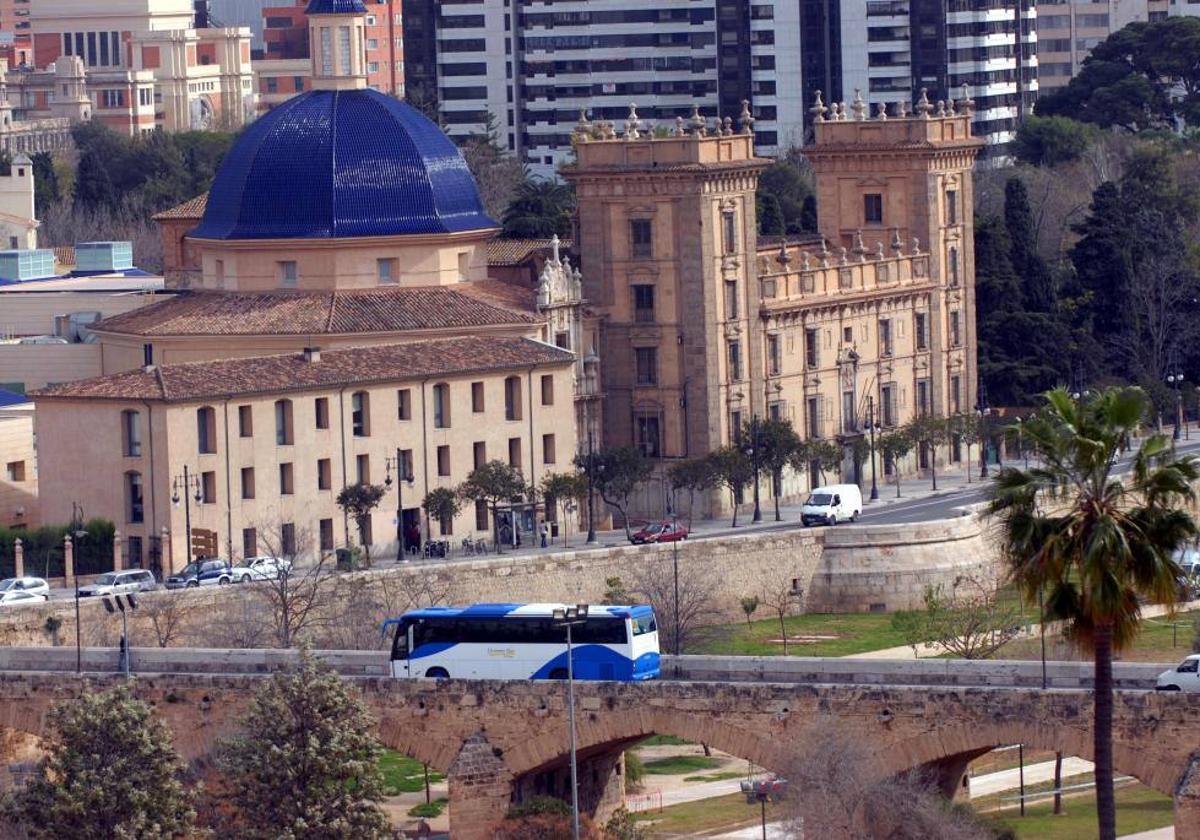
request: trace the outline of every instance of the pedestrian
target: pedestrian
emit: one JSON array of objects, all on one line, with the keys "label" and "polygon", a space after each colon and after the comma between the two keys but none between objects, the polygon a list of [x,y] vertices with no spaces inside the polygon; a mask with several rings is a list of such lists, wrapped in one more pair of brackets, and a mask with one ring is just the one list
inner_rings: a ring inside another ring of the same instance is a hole
[{"label": "pedestrian", "polygon": [[544,548],[548,547],[549,530],[549,524],[545,521],[543,521],[540,526],[540,535],[541,547]]}]

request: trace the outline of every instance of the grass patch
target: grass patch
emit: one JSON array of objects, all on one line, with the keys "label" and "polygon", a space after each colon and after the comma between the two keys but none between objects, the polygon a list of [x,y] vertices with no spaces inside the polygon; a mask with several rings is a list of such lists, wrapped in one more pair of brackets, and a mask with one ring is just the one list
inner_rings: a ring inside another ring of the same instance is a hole
[{"label": "grass patch", "polygon": [[413,807],[407,812],[409,816],[413,817],[429,819],[435,818],[441,815],[448,803],[447,798],[439,798],[428,803],[421,803]]},{"label": "grass patch", "polygon": [[[1174,620],[1178,627],[1172,628],[1172,620],[1165,616],[1145,620],[1131,647],[1117,657],[1120,661],[1162,663],[1174,663],[1191,653],[1192,640],[1195,634],[1195,622],[1200,619],[1200,611],[1194,610],[1177,614]],[[1048,659],[1072,661],[1092,661],[1091,652],[1081,651],[1070,645],[1059,635],[1048,633],[1046,637],[1046,654]],[[1036,637],[1011,643],[998,651],[997,658],[1010,659],[1039,660],[1041,653],[1040,639]]]},{"label": "grass patch", "polygon": [[693,743],[672,735],[660,735],[656,734],[649,737],[639,743],[638,746],[662,746],[667,745],[671,746],[686,745]]},{"label": "grass patch", "polygon": [[[857,614],[810,614],[791,616],[785,619],[789,639],[798,636],[829,636],[833,638],[806,643],[788,643],[788,655],[830,657],[846,656],[879,649],[905,645],[905,639],[892,625],[892,615],[883,613],[861,613]],[[765,656],[783,654],[783,645],[770,640],[781,638],[778,619],[765,619],[748,624],[744,622],[707,628],[708,632],[684,653],[693,654]]]},{"label": "grass patch", "polygon": [[[422,763],[389,749],[385,749],[379,761],[379,767],[384,779],[384,794],[390,796],[408,792],[416,792],[424,790],[424,769]],[[440,774],[430,770],[429,777],[430,783],[440,782],[444,777]]]},{"label": "grass patch", "polygon": [[725,771],[712,774],[687,776],[683,778],[683,782],[708,782],[721,781],[738,778],[745,778],[746,774],[739,771]]},{"label": "grass patch", "polygon": [[[647,830],[651,838],[690,838],[758,824],[760,817],[759,805],[749,806],[742,794],[731,794],[666,807],[661,811],[643,812],[632,815],[635,822],[648,823]],[[769,802],[767,808],[767,822],[780,819],[781,807]]]},{"label": "grass patch", "polygon": [[651,760],[644,761],[645,773],[656,775],[678,775],[696,771],[716,769],[722,765],[723,760],[715,757],[699,756],[670,756]]},{"label": "grass patch", "polygon": [[[1095,796],[1090,791],[1084,795],[1064,798],[1064,815],[1054,816],[1052,799],[1027,806],[1024,819],[1010,811],[1001,816],[988,816],[995,822],[1012,828],[1020,840],[1090,840],[1097,838]],[[1172,798],[1139,784],[1130,784],[1116,788],[1117,835],[1141,832],[1172,825],[1174,819]]]}]

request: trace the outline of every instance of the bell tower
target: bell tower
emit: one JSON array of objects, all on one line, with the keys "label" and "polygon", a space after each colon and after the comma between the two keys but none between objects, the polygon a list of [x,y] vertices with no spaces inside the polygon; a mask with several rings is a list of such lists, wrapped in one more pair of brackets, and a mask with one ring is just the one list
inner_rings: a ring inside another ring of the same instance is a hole
[{"label": "bell tower", "polygon": [[310,54],[313,64],[313,90],[347,90],[367,88],[367,69],[365,51],[365,27],[366,9],[361,0],[310,0],[306,10],[309,21]]}]

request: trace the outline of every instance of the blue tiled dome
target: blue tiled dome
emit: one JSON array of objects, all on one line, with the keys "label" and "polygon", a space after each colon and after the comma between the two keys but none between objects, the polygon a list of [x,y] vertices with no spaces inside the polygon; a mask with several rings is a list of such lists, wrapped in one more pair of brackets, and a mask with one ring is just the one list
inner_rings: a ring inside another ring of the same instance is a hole
[{"label": "blue tiled dome", "polygon": [[306,9],[306,15],[321,14],[365,14],[367,10],[361,0],[310,0]]},{"label": "blue tiled dome", "polygon": [[260,117],[248,127],[227,155],[211,187],[203,219],[191,236],[209,239],[317,238],[451,233],[497,227],[483,209],[476,184],[456,146],[434,123],[405,103],[370,89],[334,91],[318,90],[296,96]]}]

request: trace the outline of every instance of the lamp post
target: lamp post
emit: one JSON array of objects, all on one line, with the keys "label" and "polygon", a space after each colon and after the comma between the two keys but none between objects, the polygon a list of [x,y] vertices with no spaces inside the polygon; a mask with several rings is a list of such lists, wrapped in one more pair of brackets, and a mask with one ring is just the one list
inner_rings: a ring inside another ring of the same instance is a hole
[{"label": "lamp post", "polygon": [[588,527],[586,544],[595,545],[597,541],[595,532],[594,513],[594,472],[595,466],[592,431],[589,424],[587,435],[587,455],[586,468],[588,503]]},{"label": "lamp post", "polygon": [[188,465],[184,464],[182,476],[177,476],[173,479],[171,500],[173,505],[177,507],[182,497],[185,509],[185,548],[187,561],[191,563],[192,555],[192,549],[191,542],[192,538],[190,514],[190,501],[193,497],[198,504],[201,500],[201,491],[200,478],[194,474],[189,473]]},{"label": "lamp post", "polygon": [[987,398],[986,386],[981,381],[979,387],[979,394],[976,408],[979,418],[980,450],[981,456],[980,479],[988,479],[988,457],[987,448],[988,444],[987,425],[987,418],[991,410]]},{"label": "lamp post", "polygon": [[406,483],[410,488],[414,485],[414,478],[404,457],[401,450],[397,449],[396,456],[391,458],[385,458],[385,467],[386,471],[385,486],[390,489],[393,483],[392,470],[395,469],[397,477],[396,485],[397,493],[397,533],[398,537],[397,562],[407,562],[406,541],[404,530],[402,497],[403,487]]},{"label": "lamp post", "polygon": [[751,781],[745,780],[740,783],[741,791],[746,797],[747,803],[752,805],[756,803],[760,805],[762,835],[763,840],[767,840],[767,830],[765,806],[768,801],[777,802],[783,798],[787,784],[787,780],[775,778],[771,779]]},{"label": "lamp post", "polygon": [[[123,595],[114,595],[111,601],[106,595],[103,599],[103,603],[106,609],[110,614],[119,609],[122,617],[122,629],[119,667],[125,677],[129,677],[131,670],[131,659],[127,620],[128,612],[137,609],[137,602],[133,593],[127,593]],[[114,600],[117,609],[114,609]]]},{"label": "lamp post", "polygon": [[[81,623],[79,585],[79,575],[76,573],[72,575],[74,587],[77,660],[77,674],[82,672]],[[87,531],[83,529],[84,513],[82,505],[73,501],[72,522],[72,530],[77,547],[87,535]]]},{"label": "lamp post", "polygon": [[1167,374],[1166,381],[1169,386],[1173,386],[1176,390],[1177,402],[1176,422],[1172,436],[1173,440],[1178,441],[1181,437],[1181,427],[1183,424],[1183,417],[1182,396],[1181,387],[1184,377],[1182,373],[1175,372]]},{"label": "lamp post", "polygon": [[572,840],[579,840],[580,832],[578,793],[575,706],[573,682],[572,626],[586,623],[589,605],[581,605],[555,608],[552,613],[554,622],[566,628],[568,700],[568,712],[571,790],[572,820]]},{"label": "lamp post", "polygon": [[752,414],[751,423],[751,443],[750,452],[752,460],[753,474],[753,509],[752,522],[757,523],[762,521],[760,505],[759,478],[759,448],[758,419],[756,414]]},{"label": "lamp post", "polygon": [[874,501],[878,500],[879,496],[877,484],[875,440],[876,428],[874,409],[874,398],[871,394],[867,395],[868,407],[868,416],[867,423],[870,434],[871,487],[870,496],[870,500]]}]

